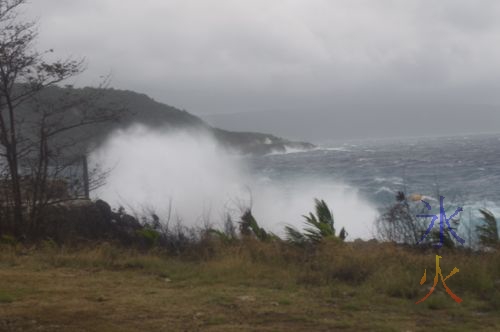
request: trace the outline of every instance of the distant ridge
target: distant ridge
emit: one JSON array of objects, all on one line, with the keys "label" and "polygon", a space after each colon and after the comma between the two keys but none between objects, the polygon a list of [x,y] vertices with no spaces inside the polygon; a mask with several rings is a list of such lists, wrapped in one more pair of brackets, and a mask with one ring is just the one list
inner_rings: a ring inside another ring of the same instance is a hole
[{"label": "distant ridge", "polygon": [[[120,120],[97,125],[87,126],[85,129],[86,133],[90,133],[93,138],[93,144],[98,145],[104,141],[109,134],[118,129],[125,129],[134,124],[142,124],[154,128],[158,128],[162,130],[183,129],[193,132],[205,132],[213,135],[221,146],[234,153],[247,154],[265,154],[277,152],[285,152],[289,149],[309,150],[315,148],[313,144],[302,142],[295,142],[269,134],[259,133],[252,131],[239,132],[220,129],[211,126],[198,117],[186,111],[156,101],[146,95],[126,90],[119,90],[111,88],[103,89],[92,88],[52,87],[44,90],[41,99],[49,99],[53,102],[70,95],[74,98],[79,98],[98,95],[95,107],[105,108],[122,109]],[[28,117],[33,108],[27,105],[24,110]]]}]

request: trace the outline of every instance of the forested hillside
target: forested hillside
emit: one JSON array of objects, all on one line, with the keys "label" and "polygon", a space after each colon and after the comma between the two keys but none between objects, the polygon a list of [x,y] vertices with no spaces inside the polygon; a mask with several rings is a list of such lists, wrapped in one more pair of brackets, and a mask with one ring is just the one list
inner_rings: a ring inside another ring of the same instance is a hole
[{"label": "forested hillside", "polygon": [[72,122],[85,112],[85,108],[94,107],[104,111],[115,110],[116,117],[107,122],[86,125],[68,133],[68,135],[87,137],[91,134],[92,140],[84,145],[86,149],[88,144],[98,145],[111,133],[117,129],[124,129],[134,124],[143,124],[153,128],[159,128],[166,131],[180,129],[191,131],[196,134],[200,132],[212,134],[225,148],[237,153],[263,154],[273,152],[284,152],[288,149],[310,149],[315,147],[311,144],[303,142],[295,142],[268,134],[249,132],[234,132],[212,127],[199,118],[186,111],[156,101],[146,95],[124,90],[88,88],[74,88],[69,86],[64,88],[58,87],[51,87],[46,89],[30,104],[26,104],[23,111],[25,119],[36,118],[35,113],[40,107],[65,108],[71,108],[72,112],[65,112],[63,121]]}]

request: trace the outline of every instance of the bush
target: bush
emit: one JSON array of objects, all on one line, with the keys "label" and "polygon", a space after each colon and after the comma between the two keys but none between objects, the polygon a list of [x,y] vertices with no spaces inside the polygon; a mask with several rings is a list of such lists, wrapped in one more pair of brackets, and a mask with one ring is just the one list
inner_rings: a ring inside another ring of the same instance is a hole
[{"label": "bush", "polygon": [[498,232],[498,228],[496,219],[492,212],[488,210],[484,209],[480,209],[480,213],[482,214],[483,218],[483,224],[476,227],[476,231],[478,232],[480,244],[483,248],[495,248],[499,246],[500,240]]},{"label": "bush", "polygon": [[143,243],[144,241],[145,246],[150,248],[158,245],[160,240],[161,234],[157,231],[153,229],[149,228],[145,228],[137,231],[137,233],[142,241]]},{"label": "bush", "polygon": [[[315,199],[315,208],[316,216],[311,211],[308,216],[304,215],[306,227],[302,233],[292,226],[285,226],[285,230],[288,242],[301,246],[308,245],[315,245],[328,238],[336,238],[333,214],[324,200]],[[343,227],[338,238],[343,241],[347,237],[347,233]]]}]

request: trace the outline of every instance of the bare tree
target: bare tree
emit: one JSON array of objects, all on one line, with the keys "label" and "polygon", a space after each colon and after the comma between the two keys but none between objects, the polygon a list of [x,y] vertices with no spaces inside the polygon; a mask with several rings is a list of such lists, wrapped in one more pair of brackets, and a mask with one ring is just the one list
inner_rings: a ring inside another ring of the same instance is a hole
[{"label": "bare tree", "polygon": [[[455,246],[453,239],[447,227],[443,228],[443,239],[440,238],[440,231],[432,228],[427,237],[424,237],[429,226],[430,220],[421,216],[429,214],[425,206],[416,203],[421,200],[422,195],[411,195],[409,198],[403,191],[399,191],[396,195],[396,202],[387,208],[376,220],[376,224],[378,235],[381,240],[397,242],[403,244],[416,245],[426,239],[426,243],[438,243],[442,241],[442,245],[446,247],[451,248]],[[460,214],[451,219],[454,232],[457,228],[460,220]]]},{"label": "bare tree", "polygon": [[33,49],[33,44],[37,37],[37,28],[34,22],[21,22],[18,10],[26,1],[22,0],[0,0],[0,173],[3,177],[1,189],[3,195],[2,204],[8,211],[2,215],[3,228],[17,236],[24,235],[28,232],[34,232],[47,204],[55,198],[64,198],[64,181],[60,180],[70,165],[75,163],[75,158],[81,158],[82,141],[90,134],[81,128],[117,118],[117,111],[95,106],[100,89],[82,91],[66,88],[64,94],[52,93],[62,81],[80,73],[83,69],[81,60],[68,59],[46,62],[43,57],[52,50],[40,53]]},{"label": "bare tree", "polygon": [[419,208],[410,204],[408,198],[404,192],[399,191],[396,196],[396,203],[388,207],[379,217],[376,221],[376,224],[379,237],[383,240],[414,245],[420,240],[426,229],[426,220],[415,216],[418,214],[425,213],[425,210],[421,207]]}]

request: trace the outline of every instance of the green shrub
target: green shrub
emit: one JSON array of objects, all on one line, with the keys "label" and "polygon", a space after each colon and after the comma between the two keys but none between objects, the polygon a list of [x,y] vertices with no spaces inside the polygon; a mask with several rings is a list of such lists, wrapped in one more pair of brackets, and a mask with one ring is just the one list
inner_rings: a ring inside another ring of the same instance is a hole
[{"label": "green shrub", "polygon": [[161,235],[159,232],[153,229],[149,228],[145,228],[143,229],[137,230],[137,233],[140,238],[145,242],[146,246],[151,247],[157,246],[159,242]]},{"label": "green shrub", "polygon": [[476,231],[478,232],[480,245],[486,248],[495,248],[500,244],[500,240],[498,232],[498,228],[496,219],[492,212],[488,210],[484,209],[480,209],[480,212],[483,216],[483,224],[476,227]]},{"label": "green shrub", "polygon": [[5,303],[12,303],[14,300],[14,298],[10,295],[4,292],[0,291],[0,304]]},{"label": "green shrub", "polygon": [[15,237],[10,235],[5,234],[0,237],[0,244],[9,245],[15,246],[17,243],[17,241]]},{"label": "green shrub", "polygon": [[[333,214],[324,200],[315,199],[315,209],[316,215],[311,212],[307,215],[304,215],[306,227],[302,233],[292,226],[285,226],[285,231],[287,235],[287,240],[291,243],[302,246],[306,244],[317,244],[326,238],[336,238]],[[338,238],[343,240],[348,236],[346,231],[343,227]]]}]

